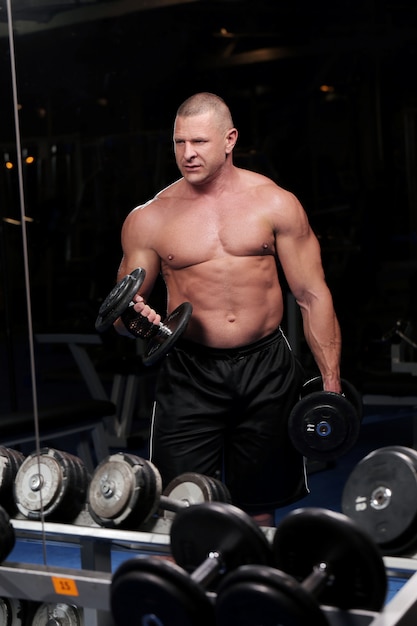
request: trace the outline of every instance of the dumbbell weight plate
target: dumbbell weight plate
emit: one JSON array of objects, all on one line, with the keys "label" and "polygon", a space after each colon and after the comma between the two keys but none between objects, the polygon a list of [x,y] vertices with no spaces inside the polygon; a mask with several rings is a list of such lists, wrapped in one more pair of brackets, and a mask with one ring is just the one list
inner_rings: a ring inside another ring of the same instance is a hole
[{"label": "dumbbell weight plate", "polygon": [[179,510],[172,522],[170,534],[171,538],[171,553],[175,561],[188,572],[192,572],[203,562],[211,551],[219,552],[223,558],[226,569],[231,570],[246,563],[271,564],[271,549],[265,535],[253,519],[238,508],[228,503],[212,502],[207,502]]},{"label": "dumbbell weight plate", "polygon": [[90,476],[89,472],[83,460],[77,456],[67,452],[60,453],[68,466],[67,472],[71,478],[71,489],[64,507],[62,503],[60,515],[62,519],[71,521],[75,519],[80,512],[85,508]]},{"label": "dumbbell weight plate", "polygon": [[25,457],[21,452],[2,446],[0,446],[0,504],[12,516],[16,513],[17,509],[14,497],[14,483],[17,472]]},{"label": "dumbbell weight plate", "polygon": [[353,386],[346,381],[342,379],[342,390],[346,397],[336,393],[319,390],[322,385],[321,378],[317,377],[304,384],[300,399],[293,408],[289,416],[288,425],[289,434],[295,448],[308,459],[320,461],[332,461],[347,453],[356,442],[359,434],[362,414],[361,399]]},{"label": "dumbbell weight plate", "polygon": [[217,589],[216,610],[216,626],[229,626],[234,623],[243,626],[274,626],[278,625],[283,626],[309,626],[313,624],[319,626],[328,626],[329,622],[318,604],[310,594],[305,591],[297,581],[287,574],[275,568],[259,565],[244,565],[226,576]]},{"label": "dumbbell weight plate", "polygon": [[43,516],[53,521],[70,522],[81,512],[85,504],[88,485],[88,473],[82,461],[68,453],[51,448],[43,448],[37,453],[30,454],[22,463],[16,475],[14,486],[14,497],[18,509],[27,519],[38,520]]},{"label": "dumbbell weight plate", "polygon": [[209,477],[210,483],[211,481],[213,492],[214,490],[214,494],[213,501],[223,502],[227,503],[232,504],[232,497],[230,492],[228,488],[224,482],[219,479],[213,477]]},{"label": "dumbbell weight plate", "polygon": [[27,623],[27,603],[22,600],[11,598],[0,598],[0,624],[3,626],[21,626]]},{"label": "dumbbell weight plate", "polygon": [[147,521],[157,510],[162,489],[162,482],[159,472],[152,463],[134,454],[119,452],[104,459],[96,468],[90,482],[88,500],[88,505],[91,516],[100,525],[111,528],[136,528]]},{"label": "dumbbell weight plate", "polygon": [[137,268],[131,273],[122,278],[113,288],[100,306],[98,316],[95,323],[95,327],[98,332],[103,332],[112,326],[112,325],[128,307],[132,299],[139,290],[145,278],[146,272],[141,268]]},{"label": "dumbbell weight plate", "polygon": [[171,349],[179,337],[184,332],[192,313],[192,305],[188,302],[183,302],[162,321],[163,327],[169,330],[169,334],[161,331],[154,335],[147,344],[142,359],[144,365],[149,366],[153,365]]},{"label": "dumbbell weight plate", "polygon": [[83,626],[84,622],[82,609],[75,606],[63,603],[43,603],[36,611],[32,622],[32,626],[58,625],[61,626]]},{"label": "dumbbell weight plate", "polygon": [[[115,321],[127,310],[134,296],[139,290],[146,276],[146,271],[142,268],[138,268],[121,279],[113,288],[100,306],[98,316],[95,323],[95,327],[98,332],[103,332],[110,328]],[[145,366],[152,366],[169,351],[185,329],[192,313],[192,304],[185,301],[169,314],[162,323],[159,330],[147,341],[142,360]]]},{"label": "dumbbell weight plate", "polygon": [[358,462],[350,474],[344,486],[342,497],[342,511],[368,532],[375,540],[385,554],[403,554],[417,542],[417,451],[403,446],[387,446],[371,452]]},{"label": "dumbbell weight plate", "polygon": [[161,497],[162,510],[161,514],[164,518],[171,519],[176,515],[177,507],[172,507],[176,510],[170,510],[170,501],[182,503],[186,506],[211,501],[227,501],[226,487],[224,490],[221,483],[215,479],[198,473],[187,472],[178,476],[169,483],[164,490]]},{"label": "dumbbell weight plate", "polygon": [[8,556],[13,549],[15,545],[15,532],[8,513],[1,505],[0,508],[0,563],[4,561]]},{"label": "dumbbell weight plate", "polygon": [[115,572],[112,579],[110,600],[112,613],[116,626],[125,626],[129,624],[168,624],[172,626],[214,626],[214,606],[202,587],[194,582],[187,572],[175,563],[155,557],[136,557],[123,562]]},{"label": "dumbbell weight plate", "polygon": [[387,591],[387,577],[382,555],[370,535],[345,514],[313,507],[293,510],[281,521],[274,536],[272,544],[275,567],[287,573],[300,582],[306,579],[316,565],[324,562],[329,568],[331,583],[320,593],[320,603],[348,610],[353,608],[379,611],[383,607]]},{"label": "dumbbell weight plate", "polygon": [[[363,404],[361,395],[353,384],[342,377],[341,382],[342,392],[345,398],[353,405],[360,420],[362,419],[363,409]],[[303,385],[300,396],[301,398],[313,392],[323,391],[323,382],[321,376],[317,376],[306,381]]]}]

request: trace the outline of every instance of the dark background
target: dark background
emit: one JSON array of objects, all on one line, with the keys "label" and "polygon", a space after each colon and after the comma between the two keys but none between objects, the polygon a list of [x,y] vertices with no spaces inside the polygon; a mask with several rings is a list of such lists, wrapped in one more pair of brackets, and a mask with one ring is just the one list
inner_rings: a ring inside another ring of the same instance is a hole
[{"label": "dark background", "polygon": [[[35,156],[32,164],[23,163],[25,214],[34,220],[26,223],[33,325],[35,332],[93,332],[99,304],[112,288],[120,258],[120,228],[127,213],[177,177],[171,142],[172,123],[179,103],[200,89],[216,92],[230,105],[240,136],[236,152],[236,164],[263,172],[298,195],[321,242],[326,275],[334,297],[344,339],[342,374],[360,387],[371,372],[389,370],[389,344],[385,339],[398,320],[416,321],[417,223],[417,6],[415,0],[267,1],[85,1],[64,2],[17,0],[12,1],[13,38],[9,39],[7,4],[2,0],[0,7],[0,139],[3,157],[0,181],[1,252],[0,299],[0,335],[9,349],[28,329],[22,229],[4,218],[22,219],[16,159],[16,130],[11,61],[15,60],[19,127],[23,156]],[[163,303],[163,285],[157,287],[154,304]],[[9,160],[15,164],[11,171],[2,166]],[[300,348],[308,364],[309,356],[302,343]],[[7,395],[7,376],[2,391]]]}]

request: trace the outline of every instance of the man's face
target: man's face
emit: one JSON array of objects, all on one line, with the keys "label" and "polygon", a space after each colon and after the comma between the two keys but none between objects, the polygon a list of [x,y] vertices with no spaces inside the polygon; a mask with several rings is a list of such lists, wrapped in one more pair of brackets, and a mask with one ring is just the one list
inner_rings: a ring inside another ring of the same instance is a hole
[{"label": "man's face", "polygon": [[200,115],[176,118],[173,135],[175,156],[177,165],[183,177],[190,183],[194,185],[204,184],[212,180],[218,174],[225,162],[226,154],[231,151],[229,131],[222,132],[211,111]]}]

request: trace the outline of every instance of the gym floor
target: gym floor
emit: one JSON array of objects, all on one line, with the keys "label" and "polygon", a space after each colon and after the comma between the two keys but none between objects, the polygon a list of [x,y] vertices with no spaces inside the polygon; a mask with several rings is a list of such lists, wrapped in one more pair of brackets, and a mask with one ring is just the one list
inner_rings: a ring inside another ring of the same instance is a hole
[{"label": "gym floor", "polygon": [[[310,491],[308,496],[290,506],[275,510],[275,525],[278,526],[283,517],[293,509],[301,507],[320,507],[340,512],[343,489],[346,481],[356,464],[371,451],[389,445],[397,445],[414,447],[414,421],[417,416],[417,408],[392,403],[388,407],[369,404],[364,405],[362,425],[358,440],[354,447],[346,454],[332,463],[324,464],[309,463],[308,479]],[[63,397],[85,396],[85,384],[73,373],[71,357],[62,350],[55,350],[45,360],[38,364],[38,396],[42,402],[55,401],[59,397],[62,403]],[[46,561],[48,565],[70,568],[80,568],[81,561],[80,548],[64,541],[46,541],[46,545],[42,545],[40,541],[19,538],[5,562],[40,564]],[[128,451],[147,458],[147,422],[142,410],[138,410],[139,418],[134,425],[139,434],[132,437]],[[29,407],[32,400],[32,383],[29,373],[17,381],[17,394],[20,409]],[[135,555],[134,551],[115,547],[111,553],[111,567],[113,571],[122,561]],[[405,582],[401,577],[391,576],[389,582],[388,602]],[[3,393],[0,397],[0,411],[10,412],[10,396],[3,386]],[[2,358],[6,357],[5,351],[2,351]],[[28,349],[23,346],[22,354]],[[2,361],[2,371],[6,371]],[[66,447],[67,452],[74,452]]]}]

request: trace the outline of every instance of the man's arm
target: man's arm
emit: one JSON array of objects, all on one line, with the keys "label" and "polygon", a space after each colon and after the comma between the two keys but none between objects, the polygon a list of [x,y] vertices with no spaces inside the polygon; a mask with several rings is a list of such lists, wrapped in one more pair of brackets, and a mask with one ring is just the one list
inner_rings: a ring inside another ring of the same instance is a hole
[{"label": "man's arm", "polygon": [[321,253],[319,243],[308,222],[307,216],[296,198],[290,194],[290,204],[288,214],[282,222],[277,232],[276,241],[278,255],[289,286],[301,310],[305,338],[321,374],[324,389],[328,391],[341,392],[340,373],[341,347],[341,335],[340,328],[334,308],[332,296],[326,282],[321,259]]},{"label": "man's arm", "polygon": [[[128,215],[122,227],[121,240],[123,255],[117,274],[117,282],[138,267],[143,268],[146,273],[144,281],[140,288],[140,292],[133,297],[134,309],[137,313],[146,316],[151,323],[159,324],[162,317],[146,303],[160,271],[160,259],[152,246],[151,231],[146,214],[142,211],[142,207],[138,207]],[[114,324],[114,327],[119,334],[131,336],[122,321],[119,317]]]},{"label": "man's arm", "polygon": [[306,340],[320,371],[323,381],[323,388],[328,391],[341,392],[340,375],[341,343],[341,334],[339,324],[333,306],[332,298],[329,290],[325,284],[319,289],[313,292],[304,291],[300,297],[295,297],[300,307],[303,321],[303,329]]}]

